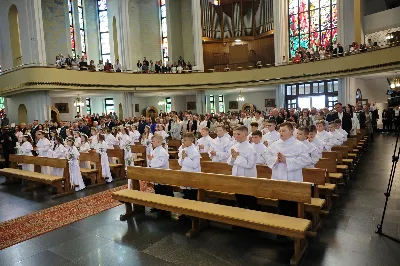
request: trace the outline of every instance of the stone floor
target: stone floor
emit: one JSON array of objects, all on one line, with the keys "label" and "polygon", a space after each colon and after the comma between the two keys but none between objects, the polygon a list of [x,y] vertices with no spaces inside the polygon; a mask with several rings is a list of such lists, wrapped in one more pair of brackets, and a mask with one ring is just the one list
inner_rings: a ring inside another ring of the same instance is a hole
[{"label": "stone floor", "polygon": [[[120,206],[0,251],[0,265],[41,265],[170,265],[287,265],[293,252],[291,242],[287,240],[276,240],[274,236],[258,232],[243,230],[233,231],[223,226],[215,226],[204,231],[197,239],[187,239],[184,234],[190,227],[174,220],[156,219],[149,214],[136,217],[127,223],[119,221],[119,215],[124,212],[124,207]],[[391,161],[395,140],[394,136],[382,134],[376,137],[376,141],[369,146],[369,153],[365,154],[357,169],[357,173],[346,187],[340,189],[340,198],[335,201],[332,213],[323,219],[323,225],[317,237],[311,240],[309,249],[301,265],[399,265],[400,257],[400,244],[374,233],[381,217],[385,199],[383,193],[386,189],[391,167]],[[123,182],[87,190],[55,200],[51,199],[45,191],[21,192],[19,186],[0,187],[0,222],[17,217],[107,189],[123,183]],[[400,181],[398,173],[393,188],[384,225],[384,232],[396,237],[400,237]]]}]

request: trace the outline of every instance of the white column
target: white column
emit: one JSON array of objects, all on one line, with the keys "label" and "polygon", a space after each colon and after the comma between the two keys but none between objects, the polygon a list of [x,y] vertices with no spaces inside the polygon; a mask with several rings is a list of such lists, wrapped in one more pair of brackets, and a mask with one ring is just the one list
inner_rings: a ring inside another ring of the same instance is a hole
[{"label": "white column", "polygon": [[357,91],[356,79],[351,77],[346,77],[342,78],[339,78],[338,97],[338,101],[342,103],[343,104],[347,104],[356,105],[356,89]]},{"label": "white column", "polygon": [[342,44],[342,45],[346,51],[347,50],[354,40],[354,0],[337,0],[338,18],[338,43]]},{"label": "white column", "polygon": [[[129,0],[117,0],[118,5],[117,8],[118,12],[117,21],[117,33],[119,53],[119,59],[123,70],[133,70],[132,53],[130,43],[130,35],[129,14],[128,12],[129,8],[128,6]],[[126,115],[125,113],[124,111],[124,115]]]},{"label": "white column", "polygon": [[26,1],[27,7],[27,13],[28,27],[30,42],[30,57],[26,59],[26,56],[23,56],[23,63],[27,63],[46,64],[46,57],[44,36],[43,27],[42,15],[41,0],[32,0],[30,1]]},{"label": "white column", "polygon": [[196,110],[197,114],[204,114],[205,112],[205,91],[203,90],[199,90],[201,91],[196,91]]},{"label": "white column", "polygon": [[134,93],[132,92],[124,92],[123,95],[123,104],[122,102],[123,109],[123,113],[125,117],[133,117],[135,116],[134,107]]},{"label": "white column", "polygon": [[201,15],[201,8],[200,1],[198,0],[191,0],[192,4],[193,27],[194,49],[194,56],[197,67],[200,71],[204,71],[203,51],[202,36]]},{"label": "white column", "polygon": [[[28,121],[34,121],[32,120],[36,119],[40,122],[38,123],[44,123],[44,121],[49,120],[51,117],[50,113],[51,107],[51,102],[49,94],[49,91],[40,91],[33,94],[32,93],[32,97],[30,100],[34,103],[33,106],[33,110],[37,110],[34,115],[36,116],[32,117],[30,112],[29,114],[28,112]],[[72,107],[69,108],[73,108],[73,105]]]},{"label": "white column", "polygon": [[285,84],[281,84],[283,85],[278,85],[276,91],[276,106],[279,110],[279,108],[283,108],[285,105]]},{"label": "white column", "polygon": [[275,60],[275,64],[280,64],[282,61],[284,55],[288,61],[289,48],[288,17],[288,7],[287,2],[289,1],[283,0],[273,0],[274,30],[274,40]]}]

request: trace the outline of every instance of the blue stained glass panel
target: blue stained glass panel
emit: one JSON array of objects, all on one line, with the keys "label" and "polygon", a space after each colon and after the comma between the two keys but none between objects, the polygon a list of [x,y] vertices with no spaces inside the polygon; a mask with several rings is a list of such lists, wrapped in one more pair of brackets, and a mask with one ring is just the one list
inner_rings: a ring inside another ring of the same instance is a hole
[{"label": "blue stained glass panel", "polygon": [[99,13],[99,19],[100,23],[99,28],[100,28],[100,32],[107,32],[109,31],[108,24],[108,20],[107,11],[104,11]]},{"label": "blue stained glass panel", "polygon": [[293,36],[295,37],[290,37],[290,41],[289,39],[290,45],[290,53],[291,57],[294,57],[299,47],[299,36]]},{"label": "blue stained glass panel", "polygon": [[307,34],[303,35],[300,35],[300,46],[306,49],[309,47],[309,35]]},{"label": "blue stained glass panel", "polygon": [[98,0],[98,7],[99,11],[107,10],[107,0]]}]

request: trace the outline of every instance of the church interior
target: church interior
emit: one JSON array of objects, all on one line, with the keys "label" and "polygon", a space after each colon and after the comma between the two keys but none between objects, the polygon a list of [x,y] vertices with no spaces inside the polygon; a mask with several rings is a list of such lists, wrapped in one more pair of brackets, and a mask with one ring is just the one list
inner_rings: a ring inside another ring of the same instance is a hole
[{"label": "church interior", "polygon": [[202,265],[397,265],[400,260],[400,179],[395,171],[399,154],[400,109],[400,0],[380,0],[1,0],[0,6],[0,265]]}]

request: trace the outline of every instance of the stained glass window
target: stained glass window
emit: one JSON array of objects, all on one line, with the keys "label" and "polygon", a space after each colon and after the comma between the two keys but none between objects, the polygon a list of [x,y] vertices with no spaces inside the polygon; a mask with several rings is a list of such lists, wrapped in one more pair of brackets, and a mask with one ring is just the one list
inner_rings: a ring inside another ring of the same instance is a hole
[{"label": "stained glass window", "polygon": [[75,33],[74,26],[73,11],[72,0],[69,0],[68,3],[69,20],[70,24],[70,34],[71,44],[72,56],[75,57],[76,57],[75,44]]},{"label": "stained glass window", "polygon": [[301,47],[307,49],[312,46],[315,50],[317,46],[327,46],[328,44],[336,42],[337,38],[337,0],[288,0],[289,25],[289,45],[290,57],[294,57],[297,50]]},{"label": "stained glass window", "polygon": [[99,29],[100,35],[100,47],[101,57],[104,63],[108,60],[110,60],[110,41],[109,36],[108,17],[107,0],[99,0],[97,1],[98,5]]},{"label": "stained glass window", "polygon": [[78,0],[78,8],[79,18],[80,32],[81,42],[82,56],[86,57],[86,45],[85,30],[84,17],[84,13],[83,9],[82,0]]},{"label": "stained glass window", "polygon": [[162,51],[163,63],[165,63],[169,61],[168,46],[168,41],[167,37],[168,35],[167,26],[167,22],[166,15],[167,17],[166,7],[167,9],[166,5],[165,0],[160,0],[161,27],[161,47]]}]

